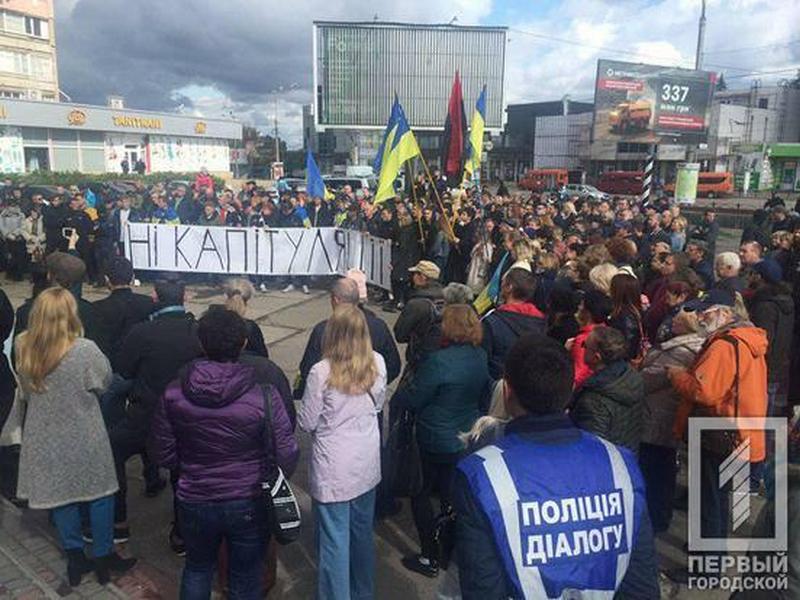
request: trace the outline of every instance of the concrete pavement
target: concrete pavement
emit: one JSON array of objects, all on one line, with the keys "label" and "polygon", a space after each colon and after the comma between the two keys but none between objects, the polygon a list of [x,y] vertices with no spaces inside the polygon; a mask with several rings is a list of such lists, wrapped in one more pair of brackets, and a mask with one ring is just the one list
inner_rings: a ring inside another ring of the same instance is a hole
[{"label": "concrete pavement", "polygon": [[[65,581],[65,565],[53,530],[44,512],[17,509],[6,502],[0,503],[0,598],[176,598],[183,560],[170,551],[167,538],[172,516],[171,492],[167,488],[155,499],[145,498],[141,464],[136,458],[129,463],[129,508],[132,537],[120,550],[139,559],[139,564],[130,574],[115,580],[113,585],[101,589],[90,574],[79,588],[71,591]],[[249,314],[261,327],[272,359],[283,368],[290,380],[294,380],[310,329],[331,311],[327,294],[317,290],[311,294],[271,292],[257,295],[250,303]],[[401,557],[418,549],[415,529],[405,500],[402,514],[377,524],[375,532],[377,558],[376,599],[435,598],[438,582],[406,571],[400,563]],[[306,521],[300,542],[278,549],[278,585],[270,597],[281,599],[313,598],[316,575],[310,498],[308,492],[309,437],[298,431],[302,455],[293,483]],[[671,531],[658,540],[659,561],[663,569],[686,565],[682,548],[686,538],[686,514],[678,511]],[[199,316],[211,304],[220,303],[224,300],[216,289],[194,286],[190,291],[189,309]],[[16,307],[30,294],[28,285],[5,282],[2,286]],[[709,594],[694,595],[667,584],[664,597],[709,598]],[[83,295],[90,301],[102,298],[107,292],[86,287]],[[374,308],[391,326],[397,317]],[[150,288],[145,286],[136,291],[150,294]]]}]

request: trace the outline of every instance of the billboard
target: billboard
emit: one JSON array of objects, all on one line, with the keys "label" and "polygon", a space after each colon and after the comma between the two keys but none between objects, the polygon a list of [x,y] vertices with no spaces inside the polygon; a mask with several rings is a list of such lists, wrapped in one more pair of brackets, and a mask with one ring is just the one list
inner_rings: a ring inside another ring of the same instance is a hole
[{"label": "billboard", "polygon": [[397,92],[411,126],[416,129],[443,130],[451,88],[456,70],[460,72],[465,108],[469,119],[483,85],[487,85],[486,130],[499,131],[503,124],[503,84],[506,38],[506,28],[490,27],[387,23],[315,22],[313,35],[315,110],[316,125],[321,131],[327,128],[384,129]]},{"label": "billboard", "polygon": [[618,141],[645,143],[671,142],[688,143],[700,143],[705,141],[708,133],[711,103],[716,80],[716,73],[677,68],[615,61],[600,59],[598,65],[595,93],[595,111],[593,139],[600,143]]}]

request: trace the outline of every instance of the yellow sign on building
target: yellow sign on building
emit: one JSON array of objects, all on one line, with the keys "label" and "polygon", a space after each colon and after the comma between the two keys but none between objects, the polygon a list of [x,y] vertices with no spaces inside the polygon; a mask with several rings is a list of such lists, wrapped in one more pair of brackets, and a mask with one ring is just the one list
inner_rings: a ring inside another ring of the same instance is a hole
[{"label": "yellow sign on building", "polygon": [[202,121],[198,121],[195,125],[195,133],[202,135],[206,133],[207,129],[207,125],[206,123]]},{"label": "yellow sign on building", "polygon": [[69,113],[67,118],[69,125],[78,126],[83,126],[86,122],[86,115],[83,111],[77,110],[73,110]]},{"label": "yellow sign on building", "polygon": [[146,129],[162,129],[162,122],[160,118],[144,117],[140,117],[125,115],[114,115],[112,118],[114,126],[119,127]]}]

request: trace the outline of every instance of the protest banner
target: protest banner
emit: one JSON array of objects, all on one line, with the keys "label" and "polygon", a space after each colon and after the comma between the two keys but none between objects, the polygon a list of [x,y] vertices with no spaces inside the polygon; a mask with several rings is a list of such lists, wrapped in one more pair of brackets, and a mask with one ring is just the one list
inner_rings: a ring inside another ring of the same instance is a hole
[{"label": "protest banner", "polygon": [[125,252],[136,270],[224,274],[229,275],[295,276],[344,274],[349,268],[358,268],[365,272],[369,283],[385,289],[390,289],[391,242],[365,233],[335,228],[233,228],[217,226],[173,225],[142,223],[128,223],[125,232]]}]

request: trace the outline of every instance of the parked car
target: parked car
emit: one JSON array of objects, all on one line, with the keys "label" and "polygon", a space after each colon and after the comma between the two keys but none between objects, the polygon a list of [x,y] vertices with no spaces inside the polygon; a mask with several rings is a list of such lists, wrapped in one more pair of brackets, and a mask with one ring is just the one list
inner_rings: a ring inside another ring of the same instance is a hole
[{"label": "parked car", "polygon": [[609,171],[601,174],[596,187],[603,192],[619,195],[639,195],[642,191],[644,171]]},{"label": "parked car", "polygon": [[593,186],[584,184],[568,184],[560,189],[561,198],[567,198],[576,196],[581,197],[587,197],[596,200],[609,200],[612,198],[609,194],[602,192]]},{"label": "parked car", "polygon": [[276,185],[278,192],[282,194],[286,192],[296,193],[305,190],[306,183],[305,179],[285,177],[278,180]]},{"label": "parked car", "polygon": [[342,190],[345,185],[350,185],[354,193],[361,190],[372,195],[377,191],[377,179],[374,177],[358,177],[336,176],[322,176],[328,190],[335,193]]}]

